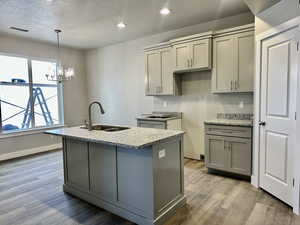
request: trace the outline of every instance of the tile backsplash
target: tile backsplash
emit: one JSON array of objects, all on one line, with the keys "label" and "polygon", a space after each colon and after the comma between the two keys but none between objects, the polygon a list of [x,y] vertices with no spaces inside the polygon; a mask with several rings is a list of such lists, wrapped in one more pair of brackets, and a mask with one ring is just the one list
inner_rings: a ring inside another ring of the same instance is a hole
[{"label": "tile backsplash", "polygon": [[217,113],[217,119],[221,119],[238,120],[252,120],[253,118],[253,114],[251,113]]}]

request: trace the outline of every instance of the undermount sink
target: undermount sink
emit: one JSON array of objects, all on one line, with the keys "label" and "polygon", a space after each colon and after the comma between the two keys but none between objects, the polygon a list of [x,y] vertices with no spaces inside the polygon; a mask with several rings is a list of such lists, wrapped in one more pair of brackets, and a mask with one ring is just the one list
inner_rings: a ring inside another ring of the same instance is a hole
[{"label": "undermount sink", "polygon": [[[101,125],[94,125],[93,127],[92,125],[92,130],[99,130],[108,132],[123,131],[121,130],[131,129],[128,127],[121,127],[117,126]],[[83,129],[89,129],[86,126],[84,127],[80,127]]]}]

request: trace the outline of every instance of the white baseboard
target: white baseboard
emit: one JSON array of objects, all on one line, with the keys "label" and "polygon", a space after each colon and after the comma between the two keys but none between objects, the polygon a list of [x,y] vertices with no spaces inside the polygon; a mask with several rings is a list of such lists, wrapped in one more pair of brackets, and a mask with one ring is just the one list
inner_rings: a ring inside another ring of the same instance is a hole
[{"label": "white baseboard", "polygon": [[184,155],[185,158],[193,159],[198,160],[200,160],[200,154],[196,154],[190,153],[185,152]]},{"label": "white baseboard", "polygon": [[35,148],[27,149],[15,152],[3,154],[1,155],[0,153],[0,161],[8,160],[10,159],[14,159],[20,157],[26,156],[38,153],[45,152],[62,148],[62,144],[60,143],[56,144],[46,146],[42,146]]}]

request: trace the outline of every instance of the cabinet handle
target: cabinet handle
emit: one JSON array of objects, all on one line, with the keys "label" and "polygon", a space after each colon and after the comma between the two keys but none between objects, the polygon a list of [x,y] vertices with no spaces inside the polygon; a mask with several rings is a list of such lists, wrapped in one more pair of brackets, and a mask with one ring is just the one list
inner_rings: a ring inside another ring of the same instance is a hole
[{"label": "cabinet handle", "polygon": [[158,87],[160,86],[156,87],[156,93],[160,93],[160,87]]},{"label": "cabinet handle", "polygon": [[191,57],[190,61],[191,59],[191,67],[193,67],[193,59]]},{"label": "cabinet handle", "polygon": [[231,81],[230,84],[230,89],[233,90],[233,81]]},{"label": "cabinet handle", "polygon": [[239,89],[238,88],[238,81],[236,79],[235,84],[235,90]]}]

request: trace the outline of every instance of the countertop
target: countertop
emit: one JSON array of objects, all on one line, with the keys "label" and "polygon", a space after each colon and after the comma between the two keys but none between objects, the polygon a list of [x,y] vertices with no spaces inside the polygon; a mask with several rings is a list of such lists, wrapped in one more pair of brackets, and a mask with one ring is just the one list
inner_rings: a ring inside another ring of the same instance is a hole
[{"label": "countertop", "polygon": [[166,139],[174,137],[183,135],[184,133],[183,131],[171,130],[167,130],[147,128],[135,127],[130,127],[130,129],[119,131],[114,132],[98,131],[97,130],[89,131],[87,129],[83,129],[79,127],[62,128],[60,129],[50,130],[43,133],[54,135],[74,138],[87,141],[106,144],[116,145],[122,147],[137,148],[135,149],[142,148],[155,144],[160,142]]},{"label": "countertop", "polygon": [[152,121],[165,122],[169,120],[180,119],[180,118],[176,116],[172,117],[162,118],[150,118],[146,116],[140,116],[135,119],[140,120]]},{"label": "countertop", "polygon": [[205,124],[216,125],[222,125],[233,126],[237,126],[252,127],[253,125],[253,121],[251,120],[242,120],[226,119],[215,119],[211,120],[208,120],[204,122]]}]

